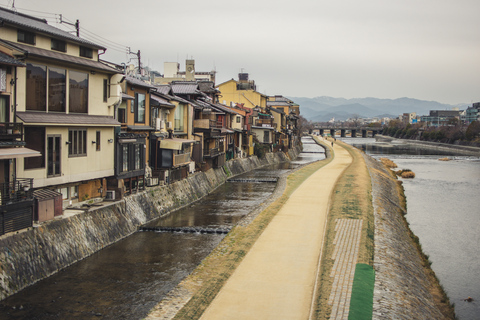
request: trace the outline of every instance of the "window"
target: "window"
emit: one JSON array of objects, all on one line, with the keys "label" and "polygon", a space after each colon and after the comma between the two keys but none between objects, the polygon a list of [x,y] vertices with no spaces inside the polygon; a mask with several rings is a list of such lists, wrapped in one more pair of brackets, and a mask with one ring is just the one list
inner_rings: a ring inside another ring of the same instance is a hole
[{"label": "window", "polygon": [[236,116],[236,123],[241,123],[241,117],[240,116]]},{"label": "window", "polygon": [[85,47],[81,46],[80,47],[80,51],[79,55],[82,57],[91,58],[89,59],[93,58],[93,50],[90,48]]},{"label": "window", "polygon": [[48,135],[47,138],[47,177],[53,177],[61,175],[61,137],[57,135]]},{"label": "window", "polygon": [[126,123],[126,118],[125,109],[123,108],[118,108],[117,117],[117,121],[121,123]]},{"label": "window", "polygon": [[151,110],[150,114],[151,120],[151,127],[156,128],[156,119],[160,116],[159,113],[159,109],[155,107],[152,107]]},{"label": "window", "polygon": [[88,113],[88,75],[89,74],[75,71],[69,71],[69,90],[70,88],[69,97],[69,111],[73,113]]},{"label": "window", "polygon": [[100,143],[101,138],[100,140],[101,135],[100,131],[96,131],[96,151],[100,151],[100,150],[101,141]]},{"label": "window", "polygon": [[145,94],[135,93],[135,122],[138,123],[144,123],[145,121]]},{"label": "window", "polygon": [[121,172],[125,172],[137,170],[142,170],[145,168],[144,159],[144,144],[134,143],[130,143],[128,144],[123,144],[121,147]]},{"label": "window", "polygon": [[87,130],[85,129],[70,129],[69,132],[69,138],[68,153],[69,157],[82,156],[86,156],[87,154],[87,147],[86,149],[87,141]]},{"label": "window", "polygon": [[48,71],[48,110],[58,112],[66,112],[66,70],[57,68],[49,68]]},{"label": "window", "polygon": [[141,161],[140,146],[139,144],[135,144],[134,149],[134,169],[137,170],[141,168]]},{"label": "window", "polygon": [[47,70],[46,66],[39,65],[27,63],[27,67],[26,84],[26,110],[31,111],[46,111],[46,103],[47,81]]},{"label": "window", "polygon": [[34,45],[35,45],[35,35],[34,33],[22,30],[18,30],[17,33],[17,41],[23,43]]},{"label": "window", "polygon": [[41,152],[42,154],[41,156],[24,158],[24,170],[31,169],[45,168],[45,127],[31,127],[25,126],[24,131],[25,140],[27,148],[37,151]]},{"label": "window", "polygon": [[179,131],[183,132],[184,130],[184,106],[181,104],[180,104],[175,108],[174,121],[174,131]]},{"label": "window", "polygon": [[109,88],[108,81],[109,80],[105,79],[103,81],[103,102],[107,102],[109,97],[110,97],[110,92]]},{"label": "window", "polygon": [[66,52],[66,42],[61,40],[55,39],[51,39],[51,49],[56,51],[65,52]]},{"label": "window", "polygon": [[127,172],[128,170],[128,159],[129,151],[128,153],[129,146],[128,144],[124,144],[122,147],[122,172]]}]

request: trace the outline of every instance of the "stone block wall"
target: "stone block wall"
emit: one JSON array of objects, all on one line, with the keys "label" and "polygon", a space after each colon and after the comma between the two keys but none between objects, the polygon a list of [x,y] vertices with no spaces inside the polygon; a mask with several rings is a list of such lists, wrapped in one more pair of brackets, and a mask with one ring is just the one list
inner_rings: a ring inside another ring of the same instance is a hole
[{"label": "stone block wall", "polygon": [[225,168],[211,169],[206,172],[199,172],[185,179],[166,186],[157,186],[136,194],[131,195],[120,201],[111,204],[66,218],[46,222],[37,227],[27,229],[21,232],[0,236],[0,301],[28,286],[108,246],[137,231],[138,227],[161,216],[194,202],[211,192],[226,181],[229,177],[249,171],[267,164],[278,163],[289,160],[284,153],[270,154],[261,161],[256,157],[236,159],[226,163]]}]

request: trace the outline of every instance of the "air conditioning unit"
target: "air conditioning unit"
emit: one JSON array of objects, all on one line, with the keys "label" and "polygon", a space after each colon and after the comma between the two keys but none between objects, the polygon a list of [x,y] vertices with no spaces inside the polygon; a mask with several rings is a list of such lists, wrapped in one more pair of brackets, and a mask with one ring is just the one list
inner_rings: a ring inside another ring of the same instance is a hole
[{"label": "air conditioning unit", "polygon": [[163,120],[160,119],[162,118],[156,118],[156,131],[158,131],[165,128],[164,127],[165,124]]},{"label": "air conditioning unit", "polygon": [[106,191],[106,195],[105,199],[108,200],[115,200],[115,190],[108,190]]},{"label": "air conditioning unit", "polygon": [[170,129],[168,130],[173,129],[173,125],[171,121],[167,121],[167,129]]}]

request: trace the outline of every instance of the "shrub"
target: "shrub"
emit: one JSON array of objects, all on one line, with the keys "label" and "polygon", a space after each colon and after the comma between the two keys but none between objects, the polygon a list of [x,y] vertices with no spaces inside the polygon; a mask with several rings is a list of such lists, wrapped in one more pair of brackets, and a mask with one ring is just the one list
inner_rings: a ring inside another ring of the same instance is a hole
[{"label": "shrub", "polygon": [[415,173],[409,169],[403,169],[405,170],[400,170],[396,172],[397,176],[399,176],[403,178],[413,178],[415,177]]},{"label": "shrub", "polygon": [[388,168],[397,168],[397,166],[394,162],[387,158],[380,158],[380,160],[382,163],[383,164]]}]

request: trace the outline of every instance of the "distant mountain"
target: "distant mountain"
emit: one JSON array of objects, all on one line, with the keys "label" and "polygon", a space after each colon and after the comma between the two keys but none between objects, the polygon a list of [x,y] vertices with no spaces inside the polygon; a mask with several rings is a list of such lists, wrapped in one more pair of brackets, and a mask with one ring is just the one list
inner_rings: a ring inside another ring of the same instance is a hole
[{"label": "distant mountain", "polygon": [[300,97],[287,97],[300,105],[300,112],[307,120],[322,122],[330,120],[333,116],[337,120],[345,120],[355,115],[364,118],[388,116],[392,118],[396,118],[401,114],[415,112],[419,115],[428,115],[430,110],[450,110],[455,107],[459,107],[465,110],[468,104],[453,105],[445,104],[433,101],[427,101],[409,98],[389,99],[382,99],[369,97],[367,98],[356,98],[350,99],[321,96],[312,98]]}]

